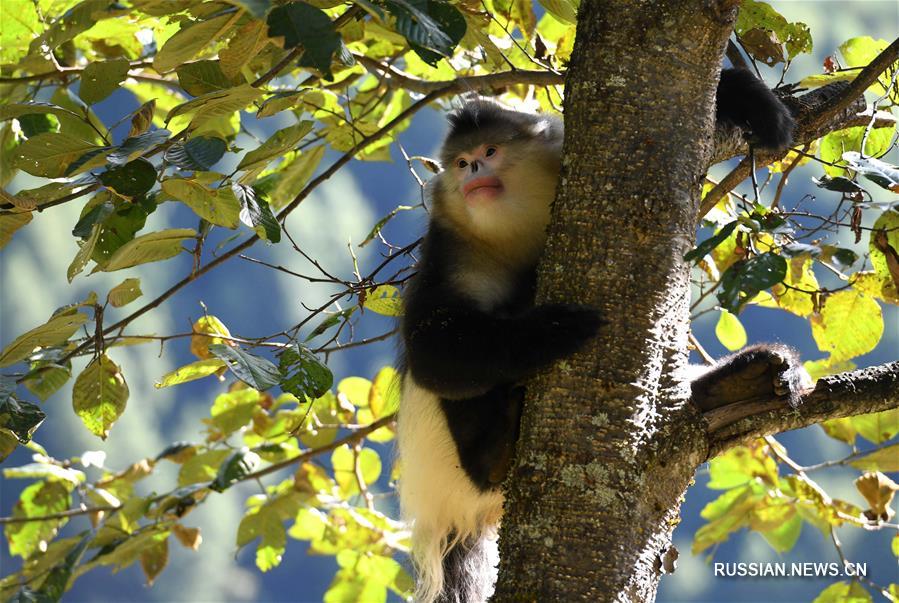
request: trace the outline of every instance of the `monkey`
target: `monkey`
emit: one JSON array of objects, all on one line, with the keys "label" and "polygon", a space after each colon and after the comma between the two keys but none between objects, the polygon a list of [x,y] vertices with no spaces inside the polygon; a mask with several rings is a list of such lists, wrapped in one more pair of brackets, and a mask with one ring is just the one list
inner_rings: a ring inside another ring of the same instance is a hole
[{"label": "monkey", "polygon": [[[488,600],[495,582],[498,557],[496,540],[503,502],[501,484],[512,463],[524,393],[522,380],[577,351],[600,330],[604,320],[595,309],[573,304],[535,304],[536,267],[543,249],[561,163],[563,123],[558,116],[517,111],[488,98],[475,97],[448,115],[449,130],[438,155],[442,169],[427,185],[431,201],[429,224],[421,245],[416,274],[406,284],[400,329],[402,338],[402,392],[397,431],[400,464],[399,496],[402,515],[412,522],[412,559],[417,578],[417,602],[476,603]],[[783,149],[790,143],[794,122],[789,110],[765,84],[744,69],[725,69],[717,89],[717,123],[742,128],[750,143],[760,148]],[[756,346],[730,357],[694,381],[698,398],[715,396],[715,379],[734,372],[773,381],[775,391],[794,400],[804,381],[795,353],[784,346]]]}]

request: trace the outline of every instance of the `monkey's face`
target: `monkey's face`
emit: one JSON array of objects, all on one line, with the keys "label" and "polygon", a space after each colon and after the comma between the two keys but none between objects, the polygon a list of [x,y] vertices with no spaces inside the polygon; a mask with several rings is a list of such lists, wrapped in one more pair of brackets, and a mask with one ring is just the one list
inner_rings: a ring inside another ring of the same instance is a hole
[{"label": "monkey's face", "polygon": [[480,140],[469,146],[458,145],[443,157],[443,170],[432,183],[433,217],[451,225],[455,231],[466,234],[476,240],[502,249],[503,253],[530,261],[542,246],[548,221],[559,169],[557,149],[539,137],[500,135],[489,131],[480,133]]},{"label": "monkey's face", "polygon": [[465,203],[470,205],[493,202],[502,196],[505,191],[505,187],[502,176],[505,154],[500,146],[496,144],[483,144],[467,152],[460,153],[455,159],[453,165],[447,168],[450,173],[455,186]]}]

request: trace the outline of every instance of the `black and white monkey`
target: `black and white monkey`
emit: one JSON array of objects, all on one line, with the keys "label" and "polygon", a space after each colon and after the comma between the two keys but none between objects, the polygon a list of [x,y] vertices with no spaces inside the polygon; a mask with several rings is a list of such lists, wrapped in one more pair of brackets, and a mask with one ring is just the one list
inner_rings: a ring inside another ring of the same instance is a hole
[{"label": "black and white monkey", "polygon": [[[417,575],[417,602],[479,603],[487,600],[493,589],[498,558],[495,539],[503,503],[501,485],[513,458],[523,395],[522,380],[576,350],[597,333],[602,321],[594,308],[565,304],[534,305],[536,266],[543,248],[560,167],[563,127],[558,117],[515,111],[488,99],[472,99],[449,115],[449,132],[438,157],[443,169],[428,185],[432,202],[429,228],[422,244],[417,274],[411,279],[404,294],[405,310],[402,324],[404,376],[398,430],[399,451],[402,467],[399,488],[403,516],[413,521],[412,556]],[[717,121],[741,127],[756,147],[783,149],[790,141],[794,122],[788,110],[762,82],[745,70],[724,70],[718,90]],[[802,372],[792,351],[781,346],[760,346],[730,357],[693,383],[699,391],[713,386],[715,373],[739,370],[759,362],[776,366],[776,390],[792,397],[801,385]]]}]

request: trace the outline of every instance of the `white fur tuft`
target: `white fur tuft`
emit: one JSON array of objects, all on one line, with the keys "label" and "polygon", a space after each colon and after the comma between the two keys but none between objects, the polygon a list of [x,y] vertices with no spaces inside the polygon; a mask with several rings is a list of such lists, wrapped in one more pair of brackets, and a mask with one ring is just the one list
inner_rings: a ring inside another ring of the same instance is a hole
[{"label": "white fur tuft", "polygon": [[502,513],[503,497],[501,491],[482,492],[472,483],[463,470],[438,397],[415,383],[408,373],[403,378],[403,392],[398,421],[398,439],[401,470],[399,493],[404,519],[412,521],[412,556],[417,574],[416,602],[431,603],[441,595],[444,585],[443,559],[453,546],[485,539],[491,542],[480,543],[464,561],[470,579],[465,589],[474,600],[488,599],[495,581],[498,556],[496,552],[497,527]]}]

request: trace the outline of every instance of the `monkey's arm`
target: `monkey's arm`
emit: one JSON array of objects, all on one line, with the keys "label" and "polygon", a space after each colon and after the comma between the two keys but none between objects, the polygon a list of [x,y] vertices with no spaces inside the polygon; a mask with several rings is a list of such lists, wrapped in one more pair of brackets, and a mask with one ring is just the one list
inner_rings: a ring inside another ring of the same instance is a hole
[{"label": "monkey's arm", "polygon": [[786,397],[791,406],[798,406],[802,391],[812,385],[811,379],[803,367],[795,350],[783,345],[762,344],[750,347],[724,359],[691,383],[693,403],[704,411],[761,396],[777,395]]},{"label": "monkey's arm", "polygon": [[716,102],[716,118],[718,123],[737,127],[747,131],[746,135],[750,142],[761,148],[782,149],[791,143],[795,122],[788,108],[766,84],[746,69],[738,68],[729,68],[722,71],[717,91]]},{"label": "monkey's arm", "polygon": [[480,395],[499,384],[514,382],[575,351],[595,334],[601,322],[595,310],[571,305],[547,305],[535,307],[516,317],[502,317],[484,313],[469,305],[456,303],[448,305],[417,307],[407,307],[403,327],[406,350],[406,362],[416,382],[447,399],[460,399]]}]

